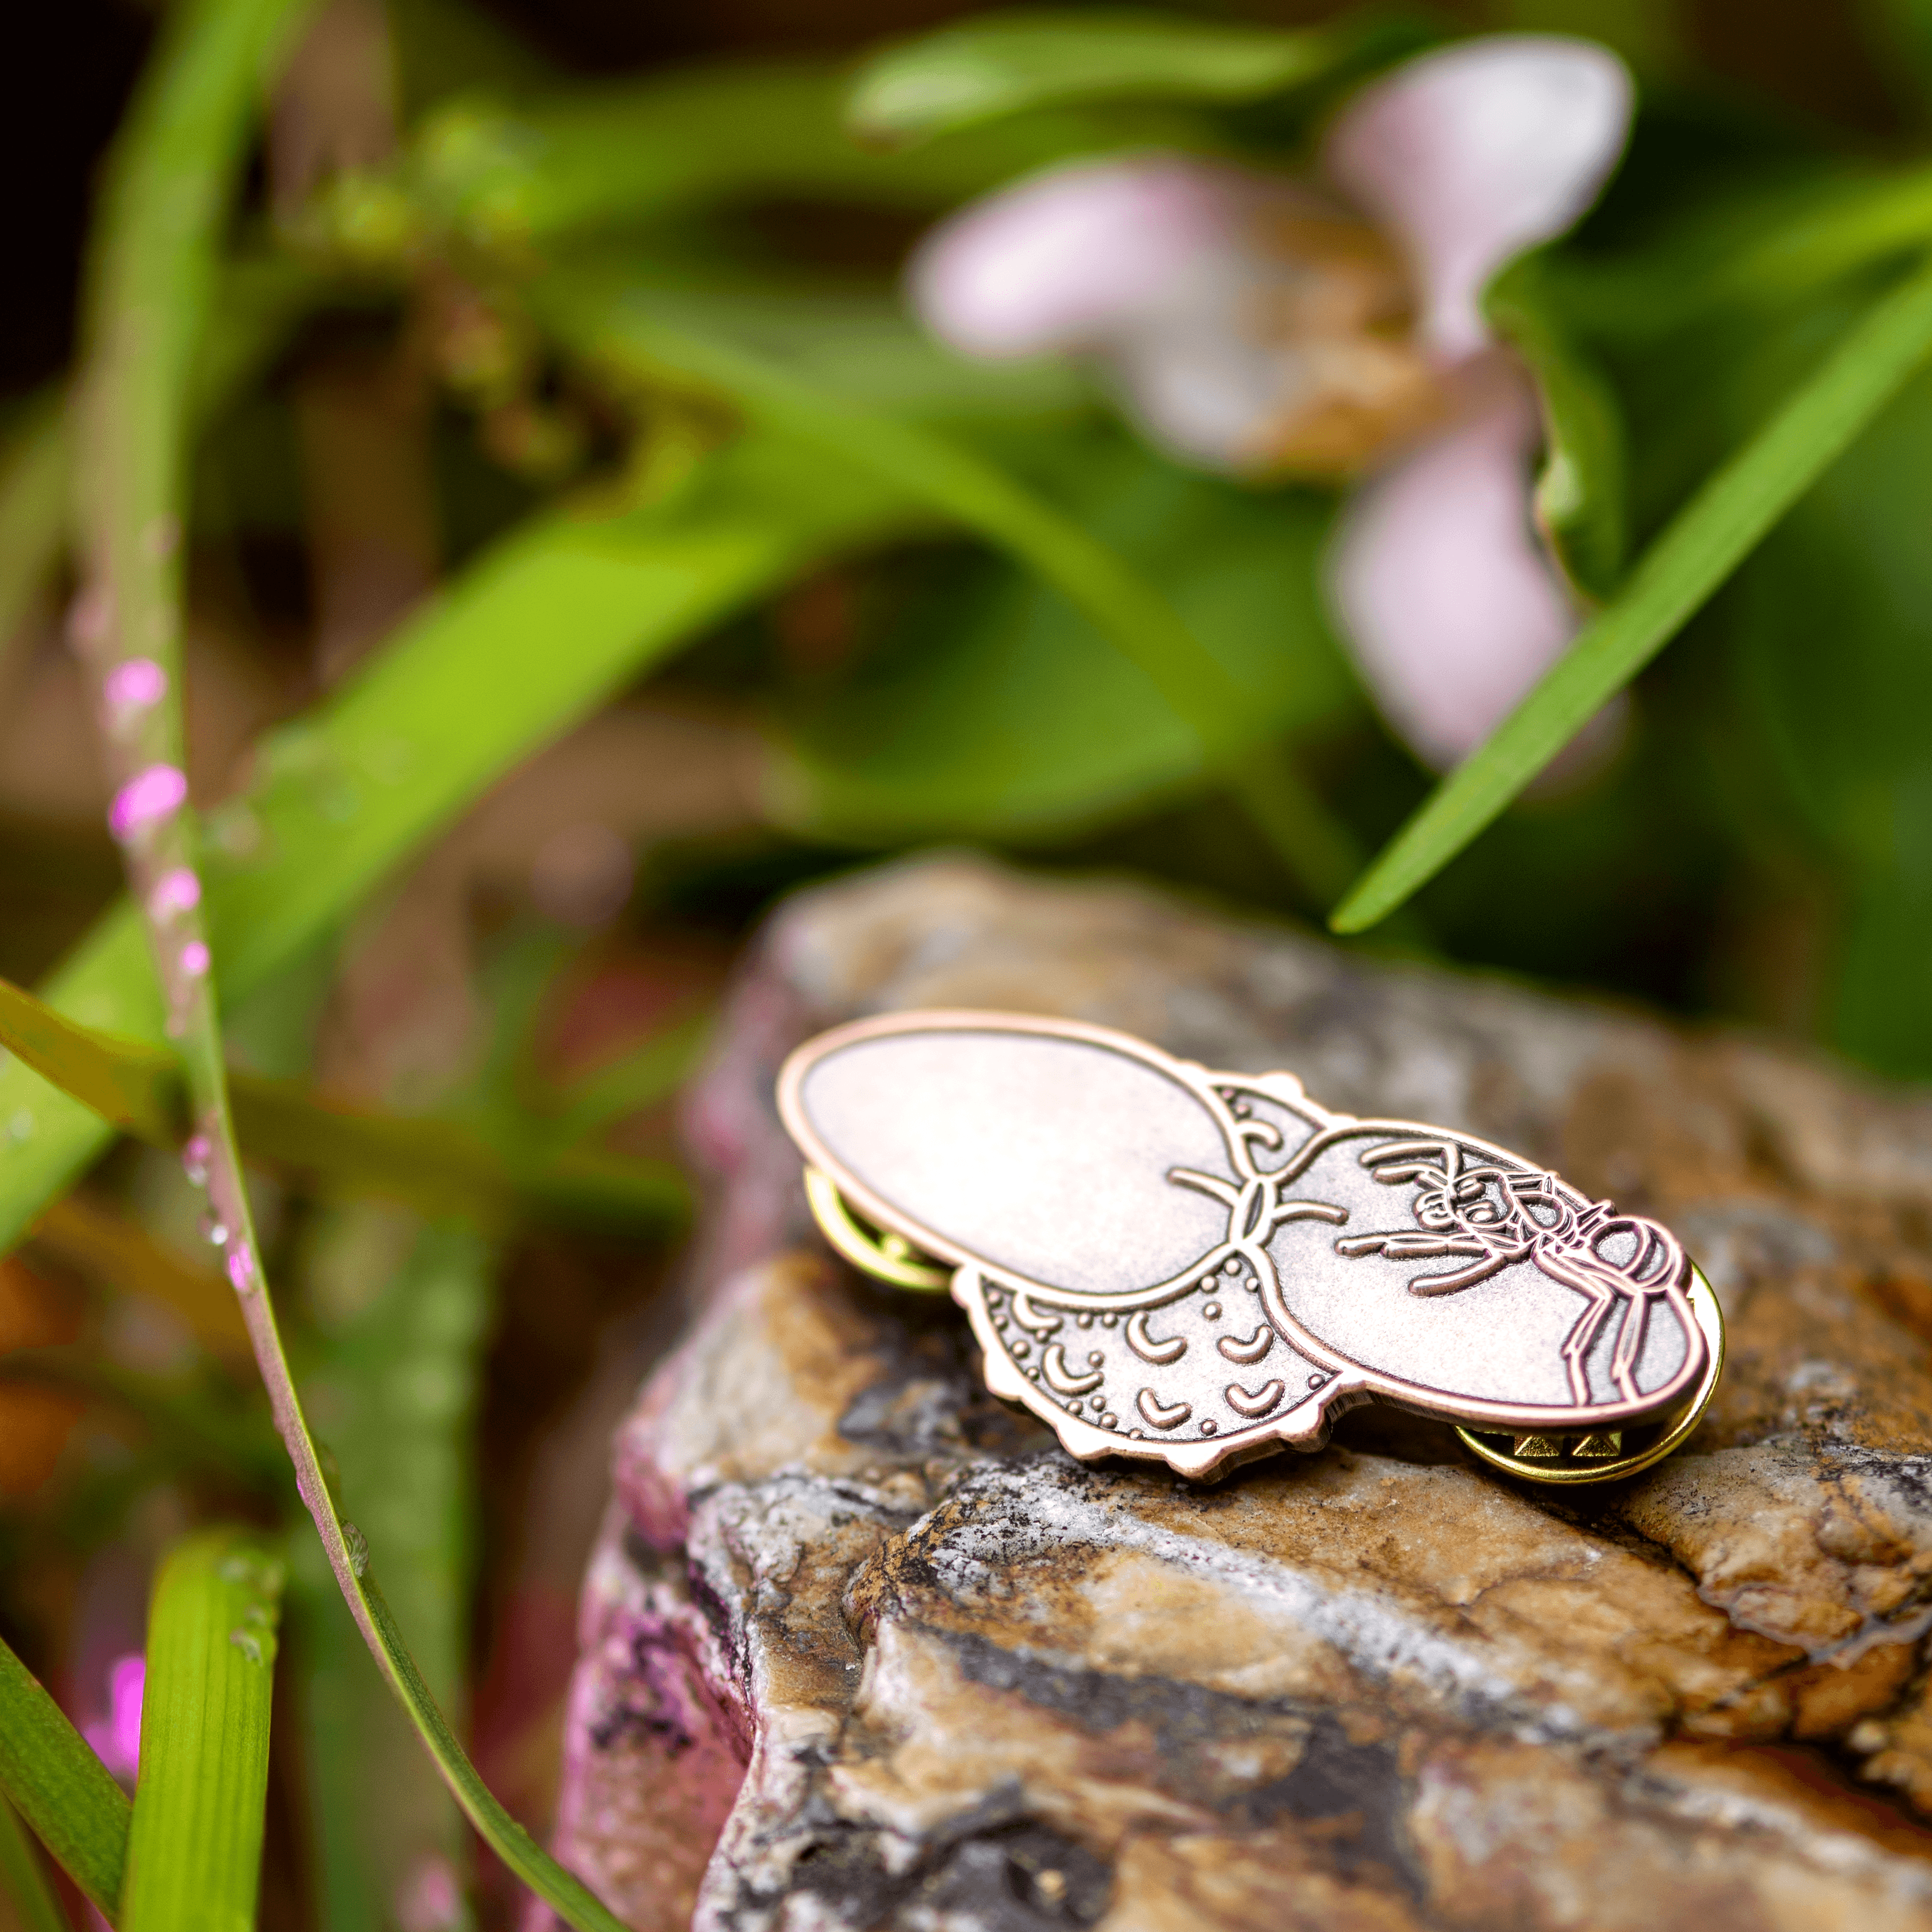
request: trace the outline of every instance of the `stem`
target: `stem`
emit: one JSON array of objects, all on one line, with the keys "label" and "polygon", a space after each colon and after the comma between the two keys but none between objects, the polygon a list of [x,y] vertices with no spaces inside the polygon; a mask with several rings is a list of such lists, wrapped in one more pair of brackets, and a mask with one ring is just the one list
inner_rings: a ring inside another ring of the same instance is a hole
[{"label": "stem", "polygon": [[208,1193],[212,1239],[224,1257],[298,1486],[340,1588],[372,1654],[471,1821],[519,1877],[579,1928],[622,1932],[617,1921],[510,1820],[470,1766],[417,1672],[366,1572],[367,1544],[340,1514],[303,1414],[268,1288],[246,1194],[228,1096],[184,766],[181,688],[183,591],[181,553],[190,362],[206,317],[220,235],[254,118],[260,76],[302,10],[302,0],[188,0],[172,14],[118,146],[100,222],[90,295],[78,505],[88,584],[76,608],[73,630],[100,683],[100,724],[116,795],[110,825],[120,842],[187,1079],[195,1130],[183,1152],[188,1178]]}]

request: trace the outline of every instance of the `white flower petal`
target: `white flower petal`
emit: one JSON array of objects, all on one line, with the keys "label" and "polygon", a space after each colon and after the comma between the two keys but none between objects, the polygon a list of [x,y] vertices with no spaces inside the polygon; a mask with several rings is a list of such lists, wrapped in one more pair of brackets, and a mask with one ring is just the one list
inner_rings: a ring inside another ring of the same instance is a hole
[{"label": "white flower petal", "polygon": [[1100,342],[1235,249],[1246,184],[1231,171],[1174,156],[1070,164],[1034,176],[974,203],[937,227],[920,246],[910,268],[909,285],[915,307],[928,328],[964,354],[994,359]]},{"label": "white flower petal", "polygon": [[1558,572],[1531,525],[1530,460],[1540,436],[1535,406],[1526,378],[1509,369],[1475,410],[1452,431],[1426,443],[1358,492],[1345,510],[1330,562],[1330,596],[1366,679],[1390,725],[1431,766],[1446,769],[1480,745],[1569,645],[1578,626],[1577,614]]},{"label": "white flower petal", "polygon": [[1565,232],[1591,205],[1623,152],[1634,97],[1630,73],[1615,54],[1592,42],[1556,36],[1501,35],[1480,38],[1419,57],[1362,92],[1334,124],[1324,147],[1329,177],[1404,242],[1421,286],[1421,330],[1428,345],[1445,360],[1479,350],[1490,339],[1478,304],[1486,283],[1514,255]]}]

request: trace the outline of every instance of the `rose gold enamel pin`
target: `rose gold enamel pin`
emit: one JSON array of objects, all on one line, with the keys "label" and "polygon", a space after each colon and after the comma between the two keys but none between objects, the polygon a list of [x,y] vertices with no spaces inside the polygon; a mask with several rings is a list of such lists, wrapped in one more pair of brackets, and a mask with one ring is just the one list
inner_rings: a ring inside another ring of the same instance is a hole
[{"label": "rose gold enamel pin", "polygon": [[1436,1126],[1333,1114],[1309,1100],[1294,1076],[1213,1072],[1108,1029],[1008,1014],[929,1011],[868,1020],[820,1034],[790,1055],[777,1089],[784,1124],[806,1157],[808,1195],[826,1238],[857,1266],[904,1288],[952,1289],[983,1349],[988,1388],[1048,1423],[1072,1455],[1150,1457],[1193,1477],[1280,1447],[1318,1449],[1336,1414],[1372,1399],[1453,1422],[1478,1456],[1520,1475],[1550,1482],[1598,1481],[1647,1466],[1678,1446],[1708,1402],[1722,1364],[1723,1324],[1714,1296],[1673,1235],[1491,1144]]}]

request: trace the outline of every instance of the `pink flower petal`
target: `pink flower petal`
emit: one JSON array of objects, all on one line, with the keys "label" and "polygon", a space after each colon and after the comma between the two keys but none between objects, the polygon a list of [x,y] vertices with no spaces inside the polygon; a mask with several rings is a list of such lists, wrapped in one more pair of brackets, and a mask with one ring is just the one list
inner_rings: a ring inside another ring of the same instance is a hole
[{"label": "pink flower petal", "polygon": [[146,1666],[144,1654],[134,1653],[120,1657],[111,1667],[110,1675],[112,1731],[118,1754],[131,1772],[139,1763]]},{"label": "pink flower petal", "polygon": [[1424,445],[1360,490],[1345,511],[1330,561],[1330,596],[1365,677],[1391,726],[1430,765],[1444,769],[1480,745],[1568,646],[1577,629],[1578,616],[1556,566],[1544,550],[1531,524],[1530,460],[1540,436],[1534,400],[1525,377],[1508,370],[1474,412],[1452,431]]},{"label": "pink flower petal", "polygon": [[1586,40],[1554,36],[1500,35],[1480,38],[1420,57],[1364,90],[1336,120],[1324,144],[1324,163],[1332,179],[1405,243],[1422,286],[1421,329],[1428,344],[1445,360],[1468,356],[1490,340],[1478,305],[1486,282],[1512,256],[1565,232],[1592,203],[1622,153],[1628,134],[1634,92],[1628,69],[1609,50]]},{"label": "pink flower petal", "polygon": [[109,1670],[110,1713],[105,1720],[95,1719],[81,1726],[82,1736],[107,1769],[118,1779],[131,1781],[138,1771],[146,1665],[143,1654],[134,1652],[116,1659]]},{"label": "pink flower petal", "polygon": [[1177,157],[1153,157],[1074,163],[1036,175],[974,203],[934,229],[918,249],[909,270],[910,293],[920,317],[938,337],[964,354],[986,358],[1016,357],[1102,341],[1162,299],[1178,279],[1198,275],[1204,263],[1234,247],[1242,178],[1228,170]]},{"label": "pink flower petal", "polygon": [[148,766],[126,782],[115,796],[108,816],[110,829],[116,839],[126,839],[178,808],[188,796],[188,781],[180,769],[164,764]]}]

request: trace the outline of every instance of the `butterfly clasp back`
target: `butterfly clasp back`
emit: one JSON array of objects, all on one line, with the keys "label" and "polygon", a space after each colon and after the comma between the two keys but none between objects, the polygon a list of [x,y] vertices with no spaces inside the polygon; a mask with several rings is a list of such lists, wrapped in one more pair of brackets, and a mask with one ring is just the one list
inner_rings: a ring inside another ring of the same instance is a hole
[{"label": "butterfly clasp back", "polygon": [[1414,1123],[1336,1114],[1310,1100],[1293,1075],[1214,1072],[1109,1029],[1004,1013],[928,1011],[863,1021],[819,1035],[788,1059],[778,1083],[781,1114],[803,1155],[813,1212],[836,1249],[879,1277],[914,1289],[950,1285],[983,1349],[988,1388],[1048,1422],[1072,1455],[1150,1457],[1192,1477],[1278,1448],[1319,1448],[1338,1414],[1374,1399],[1454,1423],[1479,1456],[1539,1481],[1600,1481],[1653,1462],[1688,1436],[1716,1386],[1724,1335],[1715,1297],[1668,1229],[1588,1197],[1534,1163],[1469,1136]]}]

